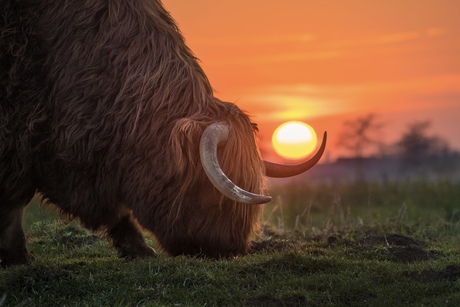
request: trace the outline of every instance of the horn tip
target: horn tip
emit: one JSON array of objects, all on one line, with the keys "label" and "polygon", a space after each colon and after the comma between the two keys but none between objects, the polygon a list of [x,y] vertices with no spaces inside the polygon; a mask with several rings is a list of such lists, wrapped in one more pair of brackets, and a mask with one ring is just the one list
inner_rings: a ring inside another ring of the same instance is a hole
[{"label": "horn tip", "polygon": [[272,197],[270,196],[263,196],[261,199],[261,204],[270,202],[272,201]]}]

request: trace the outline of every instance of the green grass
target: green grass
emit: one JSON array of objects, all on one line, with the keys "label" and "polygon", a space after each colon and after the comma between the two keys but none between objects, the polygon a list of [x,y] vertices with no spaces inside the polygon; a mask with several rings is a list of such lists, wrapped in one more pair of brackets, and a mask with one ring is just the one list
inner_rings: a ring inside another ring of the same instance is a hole
[{"label": "green grass", "polygon": [[434,182],[421,179],[416,181],[396,182],[349,182],[313,184],[297,181],[287,185],[279,184],[271,186],[270,191],[275,200],[271,203],[267,204],[265,212],[267,222],[280,228],[295,229],[305,229],[309,231],[315,227],[345,228],[356,223],[384,223],[391,222],[412,223],[417,222],[430,224],[439,220],[443,220],[455,223],[460,221],[460,182],[454,182],[445,180]]},{"label": "green grass", "polygon": [[347,183],[310,186],[294,185],[273,187],[274,203],[267,206],[265,218],[272,226],[267,227],[253,254],[232,260],[215,261],[182,257],[171,258],[160,252],[156,258],[128,263],[116,257],[115,252],[104,239],[88,232],[75,223],[56,219],[56,215],[31,204],[25,216],[26,231],[29,248],[36,258],[32,265],[0,269],[0,305],[10,306],[245,306],[460,306],[460,226],[455,208],[460,208],[460,184],[449,182],[432,183],[421,181],[406,183]]}]

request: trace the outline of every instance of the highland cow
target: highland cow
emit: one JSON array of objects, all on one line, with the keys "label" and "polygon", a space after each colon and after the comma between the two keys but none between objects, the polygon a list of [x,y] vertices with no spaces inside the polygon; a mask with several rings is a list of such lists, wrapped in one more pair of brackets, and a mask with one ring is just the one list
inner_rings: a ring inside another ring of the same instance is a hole
[{"label": "highland cow", "polygon": [[195,255],[207,257],[228,257],[248,253],[251,237],[258,230],[262,204],[271,200],[264,194],[264,176],[284,177],[302,173],[316,164],[325,149],[325,139],[313,158],[298,166],[285,166],[269,163],[261,159],[256,142],[256,125],[236,105],[216,99],[207,78],[169,14],[158,0],[128,0],[122,1],[100,0],[85,1],[63,0],[2,0],[0,6],[0,258],[3,266],[28,263],[31,257],[27,250],[22,225],[22,214],[24,207],[38,191],[44,203],[54,204],[64,215],[77,219],[88,229],[104,232],[121,257],[130,259],[155,255],[154,251],[146,245],[139,228],[150,232],[164,251],[171,255]]}]

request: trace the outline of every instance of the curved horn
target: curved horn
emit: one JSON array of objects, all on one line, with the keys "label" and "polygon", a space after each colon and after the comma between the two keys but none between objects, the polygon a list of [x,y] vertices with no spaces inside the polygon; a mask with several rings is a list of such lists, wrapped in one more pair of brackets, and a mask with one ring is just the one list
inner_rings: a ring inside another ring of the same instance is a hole
[{"label": "curved horn", "polygon": [[218,162],[217,153],[217,146],[228,139],[229,128],[227,124],[223,122],[218,122],[208,126],[203,133],[200,142],[200,157],[203,168],[209,179],[218,190],[227,197],[238,202],[250,204],[260,204],[270,202],[272,197],[251,193],[242,189],[232,182],[223,172]]},{"label": "curved horn", "polygon": [[327,138],[327,132],[324,132],[322,143],[319,149],[315,155],[309,160],[303,163],[296,165],[282,165],[264,161],[266,169],[266,176],[271,177],[278,178],[291,177],[303,173],[311,168],[319,161],[323,154],[326,146]]}]

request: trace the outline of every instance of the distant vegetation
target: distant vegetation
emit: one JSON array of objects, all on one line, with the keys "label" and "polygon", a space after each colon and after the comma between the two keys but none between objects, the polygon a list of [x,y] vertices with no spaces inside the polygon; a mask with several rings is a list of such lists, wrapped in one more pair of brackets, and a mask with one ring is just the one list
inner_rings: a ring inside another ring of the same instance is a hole
[{"label": "distant vegetation", "polygon": [[395,143],[386,145],[379,137],[386,126],[379,121],[378,115],[370,114],[344,123],[344,128],[339,138],[337,145],[348,152],[348,156],[339,158],[337,168],[343,167],[344,162],[354,167],[353,172],[361,179],[375,178],[375,171],[381,169],[382,176],[390,176],[405,179],[409,177],[425,177],[435,179],[448,177],[460,179],[460,152],[451,148],[446,140],[439,136],[429,134],[430,121],[411,122]]}]

